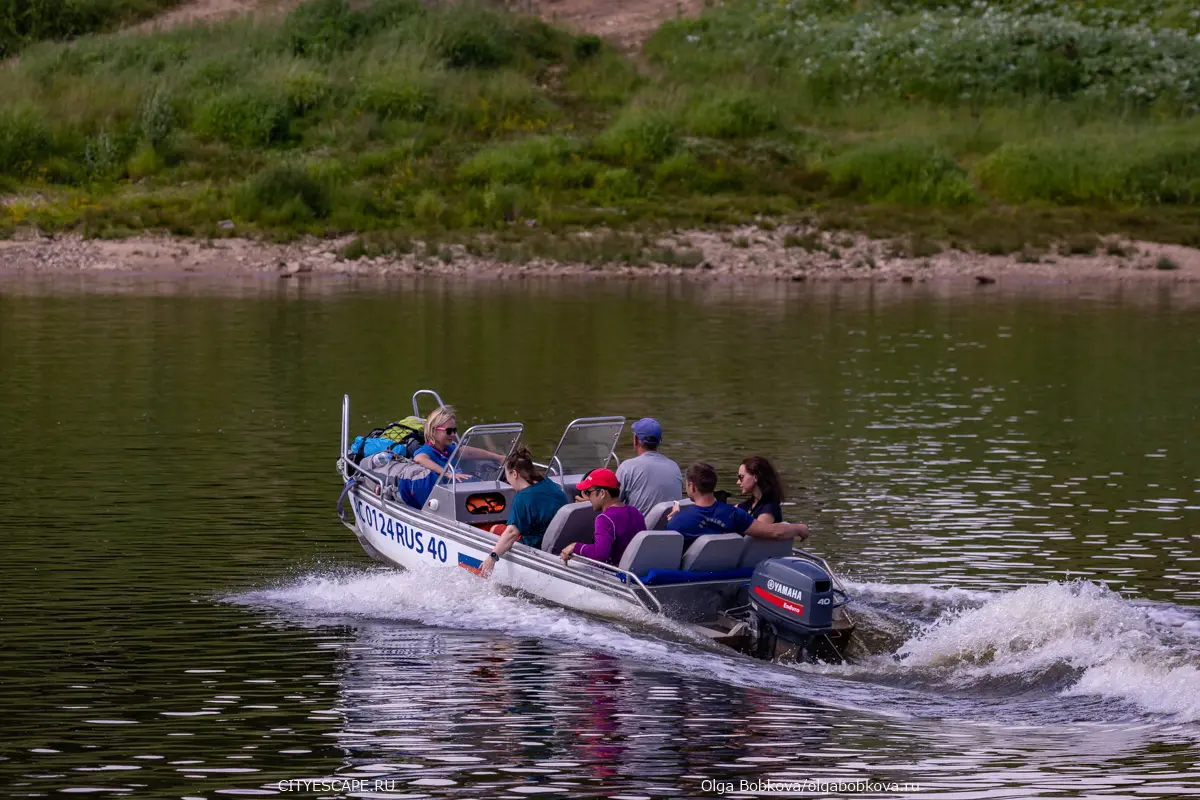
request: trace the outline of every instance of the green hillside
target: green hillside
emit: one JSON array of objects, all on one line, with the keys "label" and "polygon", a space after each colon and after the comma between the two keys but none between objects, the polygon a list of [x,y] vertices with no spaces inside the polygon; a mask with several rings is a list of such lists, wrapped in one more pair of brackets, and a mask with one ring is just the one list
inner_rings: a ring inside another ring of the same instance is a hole
[{"label": "green hillside", "polygon": [[238,234],[364,233],[364,247],[404,247],[411,237],[466,240],[507,253],[552,252],[561,233],[599,226],[632,230],[815,216],[829,226],[861,228],[881,235],[911,234],[1000,253],[1080,232],[1120,232],[1200,245],[1200,13],[1176,0],[1094,3],[979,3],[738,0],[662,27],[633,60],[593,37],[573,35],[530,18],[474,5],[432,6],[413,0],[385,0],[365,5],[316,0],[283,17],[137,36],[87,36],[70,45],[32,44],[0,82],[0,192],[18,197],[0,208],[0,229],[78,227],[93,235],[115,236],[154,228],[186,235],[229,235],[219,221],[232,218]]}]

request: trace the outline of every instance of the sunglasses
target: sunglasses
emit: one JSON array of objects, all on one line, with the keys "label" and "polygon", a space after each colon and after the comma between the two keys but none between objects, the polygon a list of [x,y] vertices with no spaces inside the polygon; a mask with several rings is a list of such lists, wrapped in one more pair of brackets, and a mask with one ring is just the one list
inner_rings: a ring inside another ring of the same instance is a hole
[{"label": "sunglasses", "polygon": [[437,426],[435,430],[443,431],[449,435],[452,436],[457,434],[457,427],[451,427]]}]

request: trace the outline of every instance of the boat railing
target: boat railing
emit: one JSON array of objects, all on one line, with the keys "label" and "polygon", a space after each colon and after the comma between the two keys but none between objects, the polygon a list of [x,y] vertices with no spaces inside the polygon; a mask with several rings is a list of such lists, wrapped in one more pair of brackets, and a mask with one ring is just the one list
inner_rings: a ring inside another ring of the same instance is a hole
[{"label": "boat railing", "polygon": [[[645,609],[662,614],[663,610],[660,601],[644,584],[638,576],[633,573],[615,566],[579,555],[572,555],[572,560],[577,560],[593,568],[608,572],[624,579],[627,586],[638,588],[633,594]],[[639,591],[647,597],[653,603],[654,609],[637,595]]]},{"label": "boat railing", "polygon": [[[607,574],[625,579],[623,583],[599,582],[575,570],[570,570],[555,557],[545,554],[545,558],[540,559],[530,554],[510,550],[509,558],[515,561],[568,580],[619,595],[652,612],[662,613],[661,603],[645,586],[637,576],[619,568],[579,556],[573,557]],[[362,479],[365,484],[378,488],[376,497],[385,513],[396,515],[401,506],[389,501],[383,481],[360,466],[342,457],[339,461],[339,469],[345,481]],[[458,523],[459,527],[455,532],[456,536],[466,539],[482,549],[490,549],[494,544],[496,537]],[[342,523],[357,534],[357,526],[343,518]],[[411,513],[416,511],[404,505],[404,512]]]}]

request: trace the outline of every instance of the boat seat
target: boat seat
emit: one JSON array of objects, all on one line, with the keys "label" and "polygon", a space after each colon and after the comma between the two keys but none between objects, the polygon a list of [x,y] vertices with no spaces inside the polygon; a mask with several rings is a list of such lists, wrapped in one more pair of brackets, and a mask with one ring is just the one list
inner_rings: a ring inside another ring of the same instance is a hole
[{"label": "boat seat", "polygon": [[[645,518],[647,530],[667,530],[668,515],[675,501],[664,501],[653,506]],[[689,499],[679,499],[680,508],[683,508],[695,504]]]},{"label": "boat seat", "polygon": [[744,536],[739,566],[743,568],[752,568],[762,561],[767,559],[791,556],[795,538],[781,539],[762,539],[749,536]]},{"label": "boat seat", "polygon": [[683,550],[684,536],[676,532],[647,530],[637,534],[627,546],[621,557],[619,568],[637,575],[643,575],[654,569],[677,569]]},{"label": "boat seat", "polygon": [[548,526],[544,535],[541,550],[557,555],[570,543],[591,543],[594,539],[594,522],[598,514],[589,503],[579,502],[566,504],[558,510]]},{"label": "boat seat", "polygon": [[707,572],[731,570],[738,568],[742,556],[743,536],[736,533],[702,535],[695,540],[682,555],[681,569],[689,571]]}]

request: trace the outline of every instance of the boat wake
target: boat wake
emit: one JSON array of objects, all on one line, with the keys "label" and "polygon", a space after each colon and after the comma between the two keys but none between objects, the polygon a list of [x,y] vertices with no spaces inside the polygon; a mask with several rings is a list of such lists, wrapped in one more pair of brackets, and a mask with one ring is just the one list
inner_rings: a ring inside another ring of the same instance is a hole
[{"label": "boat wake", "polygon": [[864,608],[868,627],[880,624],[895,638],[898,620],[903,620],[912,633],[890,652],[877,651],[857,665],[823,668],[827,672],[910,687],[919,686],[962,694],[1011,697],[1015,695],[1097,698],[1116,701],[1153,716],[1166,715],[1178,722],[1200,721],[1200,610],[1129,600],[1104,585],[1083,581],[1031,585],[1005,593],[937,589],[933,587],[851,583],[849,587]]},{"label": "boat wake", "polygon": [[602,652],[647,668],[703,675],[736,687],[767,690],[835,707],[893,711],[898,716],[973,718],[981,712],[1025,721],[1200,721],[1200,613],[1189,608],[1131,601],[1104,586],[1083,581],[1028,586],[1006,593],[853,582],[847,585],[857,602],[855,614],[868,653],[854,665],[763,665],[702,640],[680,625],[646,613],[615,620],[596,618],[515,595],[468,574],[374,569],[309,574],[284,584],[225,598],[232,603],[274,609],[307,625],[343,624],[348,620],[408,622],[431,628],[491,632]]}]

